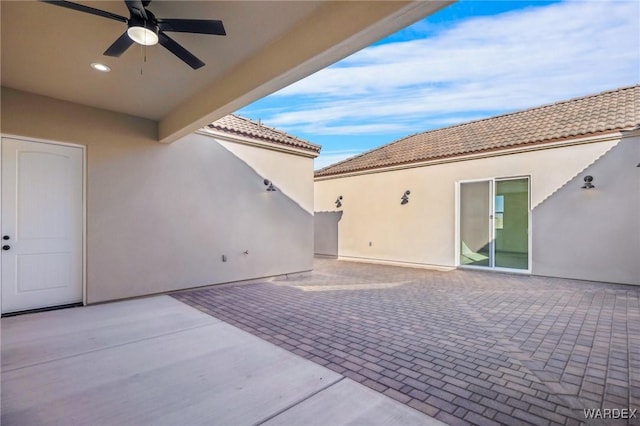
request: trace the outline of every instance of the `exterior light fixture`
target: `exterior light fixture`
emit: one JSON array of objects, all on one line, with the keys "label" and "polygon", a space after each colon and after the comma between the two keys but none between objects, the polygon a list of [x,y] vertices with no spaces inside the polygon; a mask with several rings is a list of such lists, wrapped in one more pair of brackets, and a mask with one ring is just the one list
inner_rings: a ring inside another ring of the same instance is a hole
[{"label": "exterior light fixture", "polygon": [[270,180],[266,179],[265,178],[263,182],[265,186],[267,186],[266,192],[267,191],[269,192],[276,191],[276,189],[273,185],[273,184]]},{"label": "exterior light fixture", "polygon": [[401,205],[404,205],[408,203],[409,201],[409,200],[408,196],[410,195],[410,191],[408,190],[406,190],[401,198]]},{"label": "exterior light fixture", "polygon": [[151,46],[158,43],[158,26],[147,20],[133,18],[129,20],[129,27],[127,31],[128,36],[136,43],[147,46]]},{"label": "exterior light fixture", "polygon": [[341,200],[344,198],[340,195],[340,197],[339,195],[335,202],[336,207],[339,208],[342,206]]},{"label": "exterior light fixture", "polygon": [[588,175],[584,177],[584,185],[580,188],[585,189],[591,189],[595,187],[591,182],[593,181],[593,177],[589,175]]}]

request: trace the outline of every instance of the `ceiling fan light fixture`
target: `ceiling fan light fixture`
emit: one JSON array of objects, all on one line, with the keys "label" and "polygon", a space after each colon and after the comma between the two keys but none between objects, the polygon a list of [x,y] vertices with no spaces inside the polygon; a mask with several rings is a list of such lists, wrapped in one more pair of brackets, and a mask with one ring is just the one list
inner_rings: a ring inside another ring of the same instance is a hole
[{"label": "ceiling fan light fixture", "polygon": [[133,22],[132,21],[127,31],[128,36],[135,42],[142,45],[149,46],[154,45],[158,43],[158,28],[151,23],[140,20],[141,21]]},{"label": "ceiling fan light fixture", "polygon": [[159,44],[193,69],[197,70],[206,64],[165,33],[174,32],[226,36],[226,31],[222,21],[210,19],[156,18],[152,12],[147,9],[152,0],[124,0],[130,17],[121,16],[113,13],[70,1],[64,0],[39,0],[43,3],[62,7],[116,21],[127,25],[127,30],[120,35],[102,54],[109,57],[119,57],[131,47],[134,43],[146,46],[151,46]]}]

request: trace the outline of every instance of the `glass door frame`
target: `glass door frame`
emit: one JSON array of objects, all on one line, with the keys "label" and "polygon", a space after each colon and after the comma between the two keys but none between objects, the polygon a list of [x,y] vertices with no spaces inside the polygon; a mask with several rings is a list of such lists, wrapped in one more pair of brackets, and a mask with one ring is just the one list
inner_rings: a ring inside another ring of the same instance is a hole
[{"label": "glass door frame", "polygon": [[[532,223],[531,200],[531,175],[485,178],[455,181],[455,266],[459,268],[489,271],[527,274],[531,274],[532,266]],[[495,248],[496,240],[495,217],[495,204],[496,182],[503,181],[517,180],[520,179],[527,179],[527,203],[528,227],[527,232],[528,254],[527,269],[522,269],[499,267],[495,267]],[[460,222],[461,218],[461,185],[467,183],[473,183],[476,182],[489,182],[490,186],[489,190],[490,198],[489,206],[490,206],[488,226],[489,226],[490,248],[490,266],[478,266],[461,264],[460,260],[461,250],[461,226]]]}]

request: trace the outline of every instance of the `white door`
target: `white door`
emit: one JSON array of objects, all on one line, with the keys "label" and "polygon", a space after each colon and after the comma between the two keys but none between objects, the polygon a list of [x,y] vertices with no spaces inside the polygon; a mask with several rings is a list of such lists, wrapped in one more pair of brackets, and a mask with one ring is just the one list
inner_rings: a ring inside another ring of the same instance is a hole
[{"label": "white door", "polygon": [[83,188],[84,153],[81,147],[27,141],[10,138],[2,138],[1,203],[1,308],[4,313],[82,302],[83,296]]}]

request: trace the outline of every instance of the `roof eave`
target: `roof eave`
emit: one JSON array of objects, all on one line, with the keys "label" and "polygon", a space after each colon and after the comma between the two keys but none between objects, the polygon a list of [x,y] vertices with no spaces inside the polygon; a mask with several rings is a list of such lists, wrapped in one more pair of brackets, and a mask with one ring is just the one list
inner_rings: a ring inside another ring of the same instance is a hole
[{"label": "roof eave", "polygon": [[242,134],[235,133],[218,130],[205,127],[194,133],[222,140],[261,148],[310,158],[315,158],[319,155],[319,151],[307,148],[295,146],[287,144],[269,141],[253,137],[249,137]]}]

